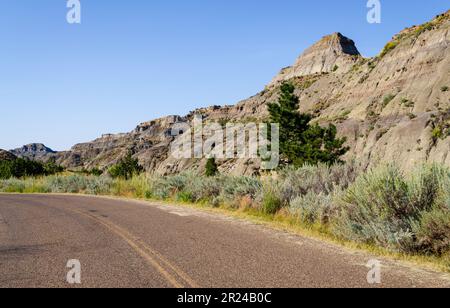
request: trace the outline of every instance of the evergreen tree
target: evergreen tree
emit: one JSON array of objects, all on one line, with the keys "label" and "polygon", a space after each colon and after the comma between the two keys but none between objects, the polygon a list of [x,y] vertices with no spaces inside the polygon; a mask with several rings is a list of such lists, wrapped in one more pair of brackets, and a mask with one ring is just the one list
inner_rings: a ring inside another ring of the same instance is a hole
[{"label": "evergreen tree", "polygon": [[94,176],[101,176],[103,173],[103,171],[97,167],[95,167],[88,173]]},{"label": "evergreen tree", "polygon": [[13,177],[19,178],[28,177],[50,175],[58,173],[64,171],[64,169],[51,160],[47,164],[43,164],[40,162],[27,159],[17,158],[16,159],[9,161],[4,160],[0,162],[0,179],[7,179]]},{"label": "evergreen tree", "polygon": [[281,92],[278,102],[268,104],[271,123],[279,123],[280,127],[280,151],[281,157],[289,163],[297,167],[303,166],[305,164],[318,164],[319,162],[330,164],[341,162],[340,157],[350,149],[344,146],[347,138],[336,138],[337,134],[337,130],[335,126],[331,124],[325,128],[318,125],[311,125],[312,115],[299,112],[299,98],[294,94],[295,88],[291,83],[284,83],[281,87]]},{"label": "evergreen tree", "polygon": [[128,154],[115,165],[109,169],[109,174],[114,178],[122,178],[126,180],[131,179],[134,175],[138,175],[143,172],[143,167],[139,165],[138,159],[133,158],[132,156],[132,152],[130,151],[129,150]]},{"label": "evergreen tree", "polygon": [[64,168],[56,163],[56,160],[53,158],[51,158],[48,162],[44,164],[44,170],[46,175],[51,175],[63,172],[64,170]]},{"label": "evergreen tree", "polygon": [[207,177],[211,177],[217,175],[219,171],[218,172],[218,167],[216,163],[215,158],[209,158],[207,161],[206,165],[206,169],[205,174]]}]

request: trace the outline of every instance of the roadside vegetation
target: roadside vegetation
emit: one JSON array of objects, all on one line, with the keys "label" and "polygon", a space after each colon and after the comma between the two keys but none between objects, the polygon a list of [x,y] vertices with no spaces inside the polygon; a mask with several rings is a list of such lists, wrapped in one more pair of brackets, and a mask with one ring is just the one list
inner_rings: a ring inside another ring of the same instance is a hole
[{"label": "roadside vegetation", "polygon": [[133,176],[141,174],[144,170],[142,166],[139,165],[138,159],[132,157],[133,153],[132,152],[128,152],[126,156],[123,158],[116,164],[109,169],[109,173],[111,177],[116,178],[121,178],[126,180],[132,178]]},{"label": "roadside vegetation", "polygon": [[26,159],[18,158],[11,160],[0,160],[0,179],[18,178],[27,177],[48,175],[52,175],[63,171],[64,169],[53,161],[50,161],[46,163],[43,163]]},{"label": "roadside vegetation", "polygon": [[[344,163],[340,158],[349,150],[344,145],[347,140],[337,138],[336,126],[331,125],[326,127],[310,124],[313,116],[299,112],[299,100],[294,94],[294,86],[285,83],[281,89],[279,102],[268,105],[271,121],[280,124],[280,149],[282,160],[281,169],[256,177],[222,175],[214,158],[208,159],[204,175],[193,171],[169,176],[162,176],[146,173],[131,152],[108,170],[102,171],[96,168],[90,172],[54,174],[62,171],[54,164],[47,165],[21,160],[0,163],[0,192],[11,193],[69,193],[111,196],[196,204],[207,207],[224,209],[263,219],[287,224],[339,242],[352,243],[382,251],[405,256],[431,259],[441,267],[450,272],[450,169],[441,165],[424,165],[405,173],[393,163],[360,173],[355,161]],[[384,99],[389,103],[394,97],[390,96]]]},{"label": "roadside vegetation", "polygon": [[350,163],[346,165],[332,165],[321,164],[314,166],[308,165],[298,168],[289,167],[279,171],[277,177],[254,177],[219,175],[206,177],[193,172],[188,172],[171,176],[161,176],[140,174],[128,179],[112,177],[108,175],[96,176],[79,174],[0,180],[0,192],[35,193],[67,193],[120,196],[124,197],[198,204],[273,218],[285,217],[293,224],[315,231],[338,240],[350,241],[375,247],[380,247],[392,252],[413,255],[436,257],[450,269],[450,169],[437,165],[423,166],[407,175],[391,164],[360,175],[356,170],[355,165]]}]

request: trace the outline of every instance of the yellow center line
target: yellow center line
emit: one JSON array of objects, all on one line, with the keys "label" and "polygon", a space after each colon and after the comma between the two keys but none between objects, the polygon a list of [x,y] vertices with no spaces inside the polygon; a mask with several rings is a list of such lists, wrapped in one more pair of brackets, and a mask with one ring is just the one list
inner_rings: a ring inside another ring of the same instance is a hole
[{"label": "yellow center line", "polygon": [[[76,210],[68,210],[84,216],[99,223],[105,227],[110,231],[120,237],[131,247],[149,263],[172,285],[176,288],[181,288],[186,287],[197,288],[199,287],[190,277],[177,267],[171,263],[165,258],[142,241],[120,227],[109,221],[104,220],[99,217]],[[168,270],[170,269],[175,275],[171,274]],[[180,280],[185,280],[182,282],[178,281]],[[177,276],[182,279],[177,279]],[[166,268],[163,267],[164,264]]]}]

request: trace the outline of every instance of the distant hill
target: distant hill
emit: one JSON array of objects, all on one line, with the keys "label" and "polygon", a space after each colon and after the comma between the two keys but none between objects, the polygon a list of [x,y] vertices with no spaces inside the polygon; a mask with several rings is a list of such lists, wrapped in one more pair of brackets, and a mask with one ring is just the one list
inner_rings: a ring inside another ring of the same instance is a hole
[{"label": "distant hill", "polygon": [[49,159],[50,157],[54,157],[58,153],[47,147],[43,144],[39,143],[34,143],[32,144],[24,145],[23,147],[11,150],[9,151],[13,154],[18,157],[23,158],[28,158],[26,159],[45,161]]},{"label": "distant hill", "polygon": [[8,161],[15,160],[17,157],[13,154],[7,151],[0,149],[0,161],[4,161],[6,160]]}]

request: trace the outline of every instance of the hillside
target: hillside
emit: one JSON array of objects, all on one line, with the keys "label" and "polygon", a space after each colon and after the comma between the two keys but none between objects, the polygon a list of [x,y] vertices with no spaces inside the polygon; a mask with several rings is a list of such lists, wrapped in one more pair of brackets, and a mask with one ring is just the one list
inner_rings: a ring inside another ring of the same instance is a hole
[{"label": "hillside", "polygon": [[46,161],[47,160],[51,157],[55,156],[58,153],[40,143],[35,143],[31,144],[25,145],[20,148],[10,150],[11,153],[18,157],[23,158],[34,160]]},{"label": "hillside", "polygon": [[0,149],[0,161],[6,161],[4,160],[9,161],[17,159],[15,158],[17,157],[13,154],[7,151]]},{"label": "hillside", "polygon": [[[409,168],[420,162],[439,162],[450,166],[450,57],[449,43],[450,11],[423,25],[406,29],[394,37],[376,58],[363,58],[352,40],[339,33],[326,36],[303,53],[292,66],[282,70],[262,92],[233,106],[215,107],[199,109],[184,117],[172,116],[140,124],[133,132],[117,135],[105,135],[91,142],[75,145],[69,152],[49,153],[32,157],[40,160],[54,154],[60,164],[70,168],[106,168],[122,157],[127,151],[132,150],[146,169],[163,174],[174,173],[191,168],[203,168],[205,160],[176,160],[168,155],[169,147],[174,138],[170,136],[171,125],[178,122],[190,122],[194,113],[200,113],[207,121],[242,122],[265,119],[267,115],[266,103],[276,101],[280,82],[289,81],[296,85],[302,111],[313,113],[320,124],[335,123],[340,134],[347,137],[351,150],[345,159],[356,159],[364,169],[387,161],[396,161],[404,168]],[[221,171],[236,174],[254,174],[259,172],[259,162],[244,160],[219,161]]]}]

